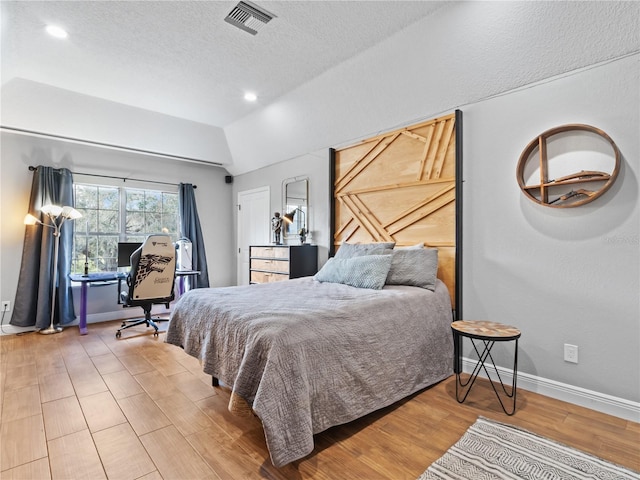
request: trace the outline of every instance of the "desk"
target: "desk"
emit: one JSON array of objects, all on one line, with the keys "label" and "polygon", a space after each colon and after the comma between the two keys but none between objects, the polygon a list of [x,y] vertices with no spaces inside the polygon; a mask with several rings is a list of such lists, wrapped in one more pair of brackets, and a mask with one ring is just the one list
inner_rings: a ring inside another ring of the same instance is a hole
[{"label": "desk", "polygon": [[[88,333],[87,326],[87,304],[88,284],[93,283],[99,283],[115,281],[117,280],[119,283],[127,277],[127,273],[123,272],[99,272],[95,273],[90,273],[86,276],[81,274],[69,274],[70,281],[81,283],[80,315],[79,324],[79,330],[81,335],[85,335]],[[184,277],[198,275],[202,272],[195,270],[176,270],[176,276],[179,280],[178,285],[178,292],[180,296],[184,293]],[[118,299],[119,297],[120,288],[118,288]]]},{"label": "desk", "polygon": [[98,272],[85,275],[79,274],[70,274],[69,277],[71,281],[81,283],[80,317],[79,324],[79,330],[81,335],[85,335],[88,333],[86,321],[87,319],[87,288],[89,283],[98,283],[109,282],[126,278],[126,273],[122,272]]},{"label": "desk", "polygon": [[193,276],[200,275],[201,272],[198,270],[176,270],[176,277],[178,277],[178,299],[184,292],[184,278],[189,276]]}]

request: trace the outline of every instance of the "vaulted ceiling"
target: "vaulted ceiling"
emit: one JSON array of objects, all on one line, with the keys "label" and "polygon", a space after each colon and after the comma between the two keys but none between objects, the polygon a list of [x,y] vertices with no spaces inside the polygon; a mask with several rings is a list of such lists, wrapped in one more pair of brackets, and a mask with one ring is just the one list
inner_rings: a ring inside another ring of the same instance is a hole
[{"label": "vaulted ceiling", "polygon": [[[238,1],[2,1],[2,83],[20,78],[103,99],[218,127],[223,127],[270,103],[275,99],[435,11],[444,2],[394,1],[258,1],[258,5],[276,16],[254,35],[223,21]],[[68,31],[67,39],[57,39],[47,35],[44,28],[51,23]],[[247,90],[259,96],[255,103],[246,102],[242,97]]]},{"label": "vaulted ceiling", "polygon": [[[224,21],[238,1],[118,1],[1,1],[2,126],[8,116],[17,126],[93,140],[180,155],[222,165],[235,175],[357,140],[387,129],[392,129],[586,67],[640,52],[640,2],[422,1],[380,0],[340,1],[284,1],[256,0],[257,5],[275,16],[254,35]],[[53,38],[44,31],[47,24],[59,25],[69,33],[66,39]],[[259,97],[253,104],[242,99],[249,90]]]}]

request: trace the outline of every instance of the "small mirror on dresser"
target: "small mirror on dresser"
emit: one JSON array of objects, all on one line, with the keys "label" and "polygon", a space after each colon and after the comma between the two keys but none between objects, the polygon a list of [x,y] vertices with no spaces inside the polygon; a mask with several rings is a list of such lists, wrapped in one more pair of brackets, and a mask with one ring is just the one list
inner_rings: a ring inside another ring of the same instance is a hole
[{"label": "small mirror on dresser", "polygon": [[295,177],[283,180],[283,216],[285,220],[283,224],[283,236],[290,244],[300,240],[303,244],[309,230],[308,208],[309,180],[307,177]]}]

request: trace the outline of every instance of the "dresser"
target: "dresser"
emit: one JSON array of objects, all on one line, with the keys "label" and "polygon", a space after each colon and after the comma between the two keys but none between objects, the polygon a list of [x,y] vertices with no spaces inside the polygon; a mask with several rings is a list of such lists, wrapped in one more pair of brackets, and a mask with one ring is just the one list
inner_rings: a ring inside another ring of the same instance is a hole
[{"label": "dresser", "polygon": [[250,280],[251,284],[271,282],[314,275],[317,271],[317,245],[258,245],[250,246],[249,256]]}]

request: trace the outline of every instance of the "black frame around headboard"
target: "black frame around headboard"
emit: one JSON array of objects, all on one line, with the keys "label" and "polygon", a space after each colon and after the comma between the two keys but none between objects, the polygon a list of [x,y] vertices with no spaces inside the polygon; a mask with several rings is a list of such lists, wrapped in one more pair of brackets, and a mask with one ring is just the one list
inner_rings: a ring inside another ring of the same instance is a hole
[{"label": "black frame around headboard", "polygon": [[[462,154],[463,148],[463,134],[462,111],[458,109],[455,112],[456,131],[455,129],[455,148],[456,164],[455,195],[456,202],[455,209],[455,214],[456,218],[455,227],[455,235],[456,239],[455,252],[455,297],[452,314],[454,321],[462,318],[462,285],[463,281],[462,268],[463,217],[463,158]],[[331,195],[330,196],[330,228],[329,257],[333,257],[335,253],[335,244],[334,246],[335,230],[335,187],[336,179],[335,175],[336,150],[333,148],[329,148],[329,178]]]}]

